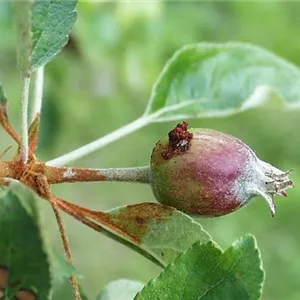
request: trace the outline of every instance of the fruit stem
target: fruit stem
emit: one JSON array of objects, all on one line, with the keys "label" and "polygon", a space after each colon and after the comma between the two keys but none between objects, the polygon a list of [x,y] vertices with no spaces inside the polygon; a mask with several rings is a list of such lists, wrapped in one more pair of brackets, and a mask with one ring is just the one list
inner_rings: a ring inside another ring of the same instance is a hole
[{"label": "fruit stem", "polygon": [[145,183],[150,183],[150,167],[148,166],[137,167],[127,168],[119,168],[97,169],[83,168],[61,167],[52,167],[46,165],[44,170],[49,184],[67,183],[76,182],[86,182],[109,181],[134,182]]}]

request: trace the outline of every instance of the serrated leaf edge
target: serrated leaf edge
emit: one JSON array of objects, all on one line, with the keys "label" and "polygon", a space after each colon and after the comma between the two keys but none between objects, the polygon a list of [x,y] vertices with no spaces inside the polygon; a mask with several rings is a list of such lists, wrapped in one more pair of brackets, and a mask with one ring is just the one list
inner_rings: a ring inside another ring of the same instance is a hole
[{"label": "serrated leaf edge", "polygon": [[[262,264],[262,260],[260,251],[259,251],[255,237],[251,234],[246,234],[246,235],[239,238],[233,242],[231,246],[224,250],[215,242],[213,240],[206,243],[196,242],[189,248],[178,255],[173,262],[168,265],[157,277],[150,280],[139,293],[137,293],[134,299],[135,300],[139,299],[136,297],[141,296],[142,298],[143,290],[149,286],[153,286],[163,275],[168,270],[173,268],[177,261],[182,259],[183,257],[187,255],[187,252],[196,247],[199,245],[204,247],[213,246],[217,249],[222,253],[222,255],[233,248],[237,248],[238,244],[242,243],[242,240],[249,239],[253,242],[254,251],[257,253],[260,262],[259,267],[260,270],[263,274],[262,283],[259,292],[260,296],[262,295],[263,285],[263,283],[265,279],[265,273]],[[212,288],[213,288],[221,282],[217,282]]]}]

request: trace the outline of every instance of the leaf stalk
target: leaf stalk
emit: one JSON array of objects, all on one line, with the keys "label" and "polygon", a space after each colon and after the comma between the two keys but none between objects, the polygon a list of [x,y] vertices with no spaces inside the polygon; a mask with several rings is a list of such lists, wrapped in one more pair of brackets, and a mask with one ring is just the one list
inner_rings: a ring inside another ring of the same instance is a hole
[{"label": "leaf stalk", "polygon": [[21,101],[21,157],[24,164],[28,162],[29,153],[28,134],[28,105],[29,93],[31,78],[31,73],[27,73],[23,72],[21,80],[22,80]]}]

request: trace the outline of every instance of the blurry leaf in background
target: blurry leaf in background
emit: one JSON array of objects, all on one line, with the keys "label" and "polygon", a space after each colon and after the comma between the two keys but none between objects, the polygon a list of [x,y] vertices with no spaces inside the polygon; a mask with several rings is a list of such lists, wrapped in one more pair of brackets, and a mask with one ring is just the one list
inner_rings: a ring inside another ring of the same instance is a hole
[{"label": "blurry leaf in background", "polygon": [[164,265],[167,265],[174,260],[179,253],[191,246],[194,242],[199,241],[203,243],[211,240],[210,235],[203,229],[201,225],[185,214],[171,207],[162,205],[157,203],[139,203],[141,204],[130,205],[110,210],[106,213],[110,223],[114,224],[116,227],[127,234],[131,240],[134,240],[137,245],[153,255]]},{"label": "blurry leaf in background", "polygon": [[128,1],[118,1],[117,4],[116,12],[117,16],[121,23],[127,27],[131,26],[135,26],[135,22],[140,19],[150,19],[155,17],[161,13],[162,6],[162,2],[159,0],[145,2],[142,4],[138,3],[135,1],[130,0]]},{"label": "blurry leaf in background", "polygon": [[54,143],[56,139],[57,133],[61,129],[61,125],[63,117],[60,113],[61,112],[55,103],[61,99],[57,99],[56,94],[49,95],[46,92],[43,96],[44,101],[42,109],[42,114],[40,132],[40,137],[38,143],[38,149],[42,151],[49,151],[53,150]]},{"label": "blurry leaf in background", "polygon": [[77,0],[70,0],[66,1],[62,0],[36,0],[33,9],[33,22],[32,26],[33,40],[33,45],[31,61],[33,71],[49,62],[67,43],[69,38],[69,34],[76,20],[77,15],[75,9],[77,4]]},{"label": "blurry leaf in background", "polygon": [[223,252],[211,242],[204,244],[195,243],[192,247],[177,257],[174,262],[167,267],[156,279],[151,280],[135,298],[138,300],[152,300],[187,299],[192,300],[201,299],[205,300],[214,299],[231,300],[235,299],[242,300],[256,300],[260,298],[264,277],[264,273],[261,267],[260,255],[258,251],[254,237],[250,235],[238,239],[230,248]]},{"label": "blurry leaf in background", "polygon": [[[146,110],[146,115],[150,115],[163,109],[167,110],[154,121],[167,121],[188,118],[212,117],[225,116],[240,112],[253,107],[259,106],[273,98],[282,97],[287,106],[300,106],[300,70],[296,67],[268,51],[256,46],[240,43],[217,44],[211,43],[200,43],[192,45],[188,45],[177,51],[167,63],[153,89],[150,101]],[[177,110],[167,111],[173,106],[188,103]],[[187,105],[190,100],[191,105]],[[199,101],[196,104],[192,102]]]},{"label": "blurry leaf in background", "polygon": [[136,294],[143,288],[144,284],[139,282],[125,279],[121,279],[111,282],[106,286],[103,289],[97,298],[97,300],[133,300]]},{"label": "blurry leaf in background", "polygon": [[8,271],[8,276],[5,294],[8,299],[12,299],[20,289],[26,289],[31,291],[36,294],[39,299],[47,299],[50,292],[51,282],[50,267],[40,227],[38,212],[35,203],[36,199],[31,191],[19,185],[15,185],[5,191],[1,191],[0,202],[0,234],[1,238],[0,249],[0,265],[6,267]]}]

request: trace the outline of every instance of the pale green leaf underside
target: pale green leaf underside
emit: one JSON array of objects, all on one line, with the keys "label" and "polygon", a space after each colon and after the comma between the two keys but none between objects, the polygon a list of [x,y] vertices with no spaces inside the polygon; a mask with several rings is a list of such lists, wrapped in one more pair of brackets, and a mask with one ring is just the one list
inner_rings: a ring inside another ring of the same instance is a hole
[{"label": "pale green leaf underside", "polygon": [[156,203],[141,203],[134,205],[130,205],[114,209],[109,211],[110,221],[127,233],[135,240],[137,245],[158,259],[163,265],[167,265],[174,260],[179,253],[185,250],[197,241],[206,242],[212,239],[210,235],[203,229],[201,225],[188,216],[173,208]]},{"label": "pale green leaf underside", "polygon": [[133,300],[136,294],[143,288],[144,284],[139,282],[129,280],[125,279],[121,279],[109,283],[101,292],[97,298],[97,300]]},{"label": "pale green leaf underside", "polygon": [[47,255],[44,249],[44,243],[39,226],[39,219],[35,204],[36,199],[30,191],[18,185],[1,192],[0,199],[0,235],[1,239],[0,248],[0,265],[6,267],[9,275],[8,279],[9,285],[5,291],[6,299],[13,299],[16,292],[20,289],[29,289],[37,294],[38,299],[47,299],[50,292],[51,282],[50,268]]},{"label": "pale green leaf underside", "polygon": [[170,265],[155,279],[149,282],[139,294],[134,298],[138,300],[183,300],[187,299],[192,300],[256,300],[260,298],[264,277],[264,273],[261,267],[261,259],[253,236],[248,235],[239,239],[229,248],[224,253],[211,242],[202,245],[197,243],[176,258],[174,262]]},{"label": "pale green leaf underside", "polygon": [[33,40],[33,44],[31,62],[31,67],[33,71],[49,62],[67,43],[72,27],[76,20],[76,11],[75,11],[77,0],[36,0],[33,9],[33,22],[32,26]]},{"label": "pale green leaf underside", "polygon": [[[238,43],[215,44],[211,43],[199,43],[186,46],[176,52],[166,65],[159,77],[152,91],[151,97],[145,114],[150,115],[163,109],[166,111],[154,121],[162,121],[185,118],[214,117],[230,115],[262,104],[273,99],[280,99],[289,107],[300,106],[300,70],[291,64],[268,51],[253,45]],[[167,108],[189,101],[196,101],[198,102],[168,113]]]}]

